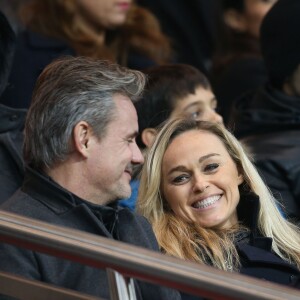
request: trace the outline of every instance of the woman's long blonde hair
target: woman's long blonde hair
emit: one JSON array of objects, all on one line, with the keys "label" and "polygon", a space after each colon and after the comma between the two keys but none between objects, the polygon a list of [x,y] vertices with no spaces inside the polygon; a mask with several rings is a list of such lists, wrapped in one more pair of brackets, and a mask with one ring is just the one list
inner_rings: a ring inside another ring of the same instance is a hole
[{"label": "woman's long blonde hair", "polygon": [[237,228],[226,231],[203,228],[196,224],[187,223],[174,214],[170,208],[161,191],[162,173],[161,169],[164,154],[170,143],[176,136],[190,130],[195,130],[207,131],[217,136],[222,142],[244,178],[244,184],[254,193],[259,196],[260,202],[258,221],[258,229],[262,235],[273,239],[272,250],[283,259],[296,265],[300,270],[300,240],[299,229],[294,225],[283,218],[277,207],[276,201],[263,181],[238,140],[226,129],[220,125],[207,122],[182,119],[174,119],[169,121],[163,126],[146,156],[141,176],[137,206],[138,211],[148,219],[152,225],[161,249],[167,254],[189,260],[212,265],[220,269],[227,270],[238,268],[239,261],[233,241],[232,234]]},{"label": "woman's long blonde hair", "polygon": [[132,49],[138,53],[144,55],[158,64],[168,62],[171,56],[171,48],[169,40],[162,32],[158,21],[150,11],[133,4],[129,12],[125,24],[114,30],[102,29],[106,32],[104,41],[99,38],[99,34],[95,28],[93,28],[82,14],[77,0],[32,0],[21,7],[20,13],[20,17],[26,28],[43,35],[56,38],[61,39],[68,43],[76,52],[79,55],[102,59],[108,59],[126,66],[129,49]]}]

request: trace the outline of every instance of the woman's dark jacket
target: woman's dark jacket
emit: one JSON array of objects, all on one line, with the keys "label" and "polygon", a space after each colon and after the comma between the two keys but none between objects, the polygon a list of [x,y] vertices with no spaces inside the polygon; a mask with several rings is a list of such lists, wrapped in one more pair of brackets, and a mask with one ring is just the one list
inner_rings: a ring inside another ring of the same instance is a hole
[{"label": "woman's dark jacket", "polygon": [[24,176],[24,170],[22,153],[23,135],[23,130],[26,113],[26,110],[22,109],[14,109],[0,104],[0,168],[0,204],[10,197],[22,184]]},{"label": "woman's dark jacket", "polygon": [[[64,226],[138,246],[153,250],[158,252],[158,246],[150,224],[141,216],[134,214],[130,210],[113,205],[108,206],[94,205],[83,200],[61,187],[49,178],[29,168],[26,171],[23,185],[13,196],[0,206],[0,209],[60,226]],[[32,279],[37,280],[104,298],[109,300],[109,292],[107,276],[105,270],[95,268],[59,258],[5,244],[0,243],[0,271],[9,272]],[[136,287],[137,299],[178,299],[179,295],[176,291],[147,283],[136,281]]]},{"label": "woman's dark jacket", "polygon": [[284,204],[287,217],[296,218],[296,222],[300,220],[300,118],[300,98],[288,96],[268,85],[253,93],[249,93],[242,97],[237,101],[233,111],[231,125],[234,131],[235,136],[241,140],[246,145],[253,156],[255,164],[264,179],[273,192],[275,197]]},{"label": "woman's dark jacket", "polygon": [[272,252],[271,245],[272,247],[272,239],[269,237],[264,237],[260,234],[258,226],[259,199],[255,194],[243,195],[242,191],[240,201],[237,209],[239,222],[250,229],[250,235],[247,239],[236,237],[236,245],[241,263],[240,273],[280,284],[283,284],[289,286],[296,286],[300,289],[300,271],[294,266],[283,260]]},{"label": "woman's dark jacket", "polygon": [[[241,263],[239,273],[245,275],[273,282],[278,284],[282,284],[291,287],[300,288],[300,271],[294,266],[289,264],[273,253],[271,249],[272,243],[272,239],[268,237],[264,237],[259,233],[258,226],[259,198],[253,194],[246,194],[241,190],[241,198],[237,208],[238,218],[239,222],[251,231],[247,233],[243,232],[236,234],[235,243]],[[205,299],[183,293],[182,294],[182,300],[200,300]]]}]

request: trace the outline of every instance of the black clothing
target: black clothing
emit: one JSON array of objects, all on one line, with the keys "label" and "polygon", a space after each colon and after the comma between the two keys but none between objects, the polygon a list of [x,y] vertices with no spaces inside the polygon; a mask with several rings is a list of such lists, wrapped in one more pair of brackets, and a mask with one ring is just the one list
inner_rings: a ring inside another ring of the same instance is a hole
[{"label": "black clothing", "polygon": [[235,100],[245,93],[252,90],[256,89],[263,85],[267,82],[267,71],[263,62],[261,58],[255,57],[249,57],[251,56],[238,59],[226,65],[226,67],[218,74],[213,74],[214,78],[212,80],[213,89],[217,99],[218,99],[218,110],[219,114],[223,117],[224,123],[227,125],[229,121],[230,117],[231,110]]},{"label": "black clothing", "polygon": [[266,183],[271,189],[277,199],[283,203],[287,217],[296,217],[298,222],[300,219],[300,162],[299,158],[300,154],[300,99],[297,97],[291,97],[284,94],[268,85],[266,85],[256,92],[249,93],[240,98],[237,102],[233,110],[233,117],[231,121],[235,136],[241,140],[249,149],[254,158],[254,162]]},{"label": "black clothing", "polygon": [[63,41],[51,38],[29,31],[24,31],[18,34],[16,48],[12,67],[7,87],[0,100],[2,104],[17,108],[28,108],[31,101],[32,92],[34,88],[36,80],[44,68],[55,59],[61,56],[71,55],[75,55],[75,52]]},{"label": "black clothing", "polygon": [[[38,77],[45,67],[54,60],[60,57],[72,55],[72,56],[76,56],[75,50],[70,47],[65,41],[45,36],[28,30],[25,30],[18,34],[16,48],[12,68],[8,82],[8,85],[3,94],[0,100],[0,102],[6,105],[17,108],[28,108],[30,104],[33,90]],[[134,69],[143,69],[154,65],[155,63],[150,59],[130,49],[127,63],[128,67]]]},{"label": "black clothing", "polygon": [[24,121],[25,123],[26,110],[22,109],[14,109],[0,104],[0,166],[1,164],[0,173],[0,204],[10,197],[21,185],[23,181],[24,173],[23,159],[22,155],[23,133]]},{"label": "black clothing", "polygon": [[216,31],[214,20],[216,1],[196,0],[190,1],[174,0],[171,2],[168,0],[137,0],[138,4],[150,10],[158,19],[164,33],[171,38],[172,45],[175,50],[176,62],[181,63],[189,64],[194,66],[207,75],[208,75],[210,70],[212,57],[215,45]]},{"label": "black clothing", "polygon": [[241,267],[239,271],[242,274],[251,276],[281,284],[300,287],[300,271],[294,266],[283,260],[273,252],[271,248],[272,244],[272,238],[262,236],[258,228],[259,199],[255,194],[243,195],[242,191],[240,201],[237,208],[238,216],[238,220],[245,226],[250,229],[250,235],[249,242],[245,242],[243,239],[236,244],[241,263]]},{"label": "black clothing", "polygon": [[[150,224],[141,216],[137,215],[126,209],[113,205],[105,207],[88,203],[61,187],[47,176],[27,168],[23,185],[13,196],[0,206],[3,210],[29,217],[60,226],[64,226],[109,238],[114,238],[120,241],[153,250],[158,252],[158,246]],[[108,283],[105,270],[94,268],[74,262],[5,244],[0,244],[0,270],[63,287],[108,299],[109,295]],[[138,299],[179,299],[179,295],[176,291],[146,283],[137,281],[136,290]]]}]

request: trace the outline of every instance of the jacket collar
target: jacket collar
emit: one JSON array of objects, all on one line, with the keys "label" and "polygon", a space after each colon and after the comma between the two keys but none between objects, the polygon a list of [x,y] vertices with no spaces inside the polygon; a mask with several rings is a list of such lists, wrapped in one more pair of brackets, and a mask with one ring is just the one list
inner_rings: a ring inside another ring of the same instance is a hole
[{"label": "jacket collar", "polygon": [[258,218],[259,214],[260,202],[259,197],[255,194],[251,192],[247,193],[240,191],[241,196],[240,201],[237,207],[238,219],[243,225],[250,229],[251,234],[250,235],[250,245],[269,251],[271,250],[272,244],[272,238],[262,236],[258,229]]},{"label": "jacket collar", "polygon": [[240,195],[241,195],[239,203],[237,207],[238,220],[244,225],[250,229],[251,231],[256,233],[257,229],[258,218],[259,208],[260,207],[259,198],[256,194],[249,192],[245,192],[240,190]]},{"label": "jacket collar", "polygon": [[97,205],[89,202],[77,196],[69,191],[65,189],[45,174],[37,171],[28,166],[27,165],[26,169],[24,181],[21,189],[33,198],[38,200],[46,205],[57,214],[62,214],[78,206],[83,205],[87,206],[90,210],[95,211],[99,211],[103,214],[110,214],[120,209],[115,202],[109,205]]}]

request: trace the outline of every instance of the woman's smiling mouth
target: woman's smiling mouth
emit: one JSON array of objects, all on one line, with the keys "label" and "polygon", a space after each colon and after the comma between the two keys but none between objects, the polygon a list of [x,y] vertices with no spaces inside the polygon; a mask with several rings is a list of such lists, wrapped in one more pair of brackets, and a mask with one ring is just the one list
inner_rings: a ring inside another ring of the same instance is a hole
[{"label": "woman's smiling mouth", "polygon": [[192,204],[192,207],[198,209],[203,209],[208,207],[212,205],[218,201],[221,197],[223,195],[213,195],[215,196],[211,196],[204,199],[196,202]]}]

